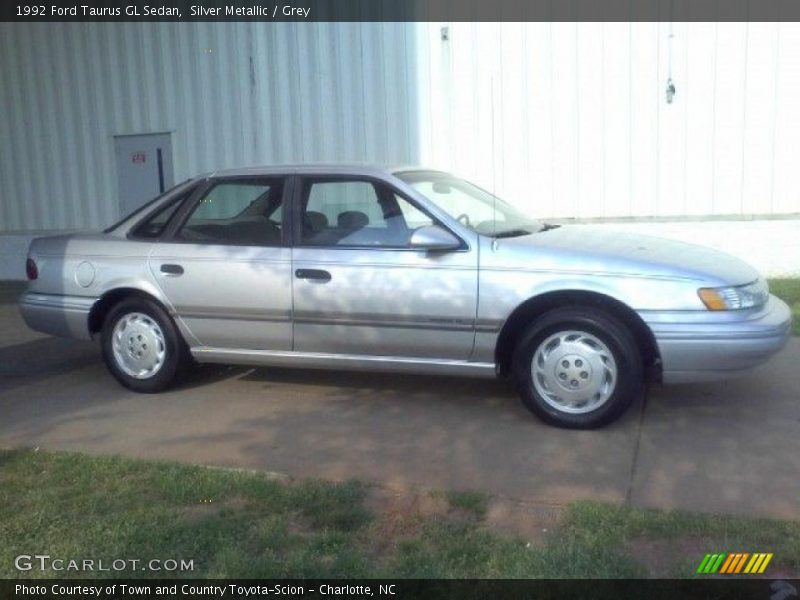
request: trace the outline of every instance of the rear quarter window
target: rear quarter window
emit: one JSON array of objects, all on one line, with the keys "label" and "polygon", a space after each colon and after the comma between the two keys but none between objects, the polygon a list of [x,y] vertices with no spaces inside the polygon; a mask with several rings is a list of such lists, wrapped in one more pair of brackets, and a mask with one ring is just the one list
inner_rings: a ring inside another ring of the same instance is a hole
[{"label": "rear quarter window", "polygon": [[190,190],[176,198],[162,207],[142,222],[134,227],[131,232],[131,236],[140,239],[154,239],[160,237],[168,224],[181,205],[194,190]]}]

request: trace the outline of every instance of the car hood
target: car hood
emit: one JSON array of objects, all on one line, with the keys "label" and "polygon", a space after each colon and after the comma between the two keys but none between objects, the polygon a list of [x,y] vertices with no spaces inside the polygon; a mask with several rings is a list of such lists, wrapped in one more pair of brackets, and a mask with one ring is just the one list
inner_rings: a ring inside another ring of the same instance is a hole
[{"label": "car hood", "polygon": [[532,270],[544,270],[631,276],[649,278],[665,278],[703,281],[711,285],[737,285],[751,282],[759,277],[758,272],[744,261],[725,253],[698,245],[655,237],[615,231],[610,226],[568,225],[526,236],[498,239],[490,262],[494,265]]}]

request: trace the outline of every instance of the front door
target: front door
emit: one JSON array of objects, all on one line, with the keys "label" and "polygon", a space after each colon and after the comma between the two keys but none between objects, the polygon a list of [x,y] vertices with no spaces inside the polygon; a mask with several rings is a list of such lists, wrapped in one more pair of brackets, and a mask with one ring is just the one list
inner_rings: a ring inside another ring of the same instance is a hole
[{"label": "front door", "polygon": [[172,152],[169,132],[152,134],[116,136],[114,140],[120,216],[129,214],[150,200],[173,186]]},{"label": "front door", "polygon": [[477,297],[477,253],[465,247],[459,251],[436,253],[409,249],[410,234],[418,227],[431,224],[435,221],[412,202],[382,183],[366,179],[305,178],[300,189],[298,211],[301,223],[293,250],[294,328],[294,350],[306,352],[467,360],[473,347]]},{"label": "front door", "polygon": [[282,178],[230,178],[216,181],[196,198],[184,221],[169,239],[163,240],[154,246],[149,259],[151,272],[175,308],[178,316],[203,347],[213,348],[259,350],[291,350],[292,341],[291,308],[291,251],[286,242],[283,229],[284,217],[283,199],[285,186]]}]

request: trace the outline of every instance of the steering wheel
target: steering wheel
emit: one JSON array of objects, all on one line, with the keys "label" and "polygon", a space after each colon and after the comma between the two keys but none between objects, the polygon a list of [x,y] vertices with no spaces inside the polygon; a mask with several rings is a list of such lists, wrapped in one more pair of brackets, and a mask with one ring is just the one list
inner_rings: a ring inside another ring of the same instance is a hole
[{"label": "steering wheel", "polygon": [[470,226],[470,219],[468,214],[466,213],[462,213],[455,219],[460,222],[466,226]]}]

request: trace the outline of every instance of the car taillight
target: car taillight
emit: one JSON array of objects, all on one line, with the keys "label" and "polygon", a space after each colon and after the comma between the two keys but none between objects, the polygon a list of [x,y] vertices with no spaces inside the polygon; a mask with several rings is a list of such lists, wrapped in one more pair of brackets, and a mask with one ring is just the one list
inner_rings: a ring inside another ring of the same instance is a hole
[{"label": "car taillight", "polygon": [[36,262],[32,258],[28,258],[26,262],[26,273],[28,280],[36,280],[38,277],[38,268]]}]

